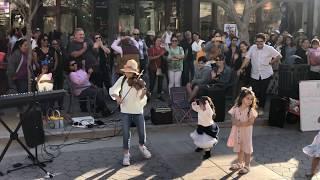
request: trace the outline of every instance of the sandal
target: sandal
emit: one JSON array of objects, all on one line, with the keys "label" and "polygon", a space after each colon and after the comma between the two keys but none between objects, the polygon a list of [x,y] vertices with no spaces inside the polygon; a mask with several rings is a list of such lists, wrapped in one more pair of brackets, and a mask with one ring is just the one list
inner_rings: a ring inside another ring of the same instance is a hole
[{"label": "sandal", "polygon": [[239,171],[239,174],[243,175],[248,173],[250,171],[249,167],[245,166]]},{"label": "sandal", "polygon": [[235,163],[237,164],[232,164],[230,168],[230,170],[234,171],[238,170],[242,168],[242,165],[239,163]]}]

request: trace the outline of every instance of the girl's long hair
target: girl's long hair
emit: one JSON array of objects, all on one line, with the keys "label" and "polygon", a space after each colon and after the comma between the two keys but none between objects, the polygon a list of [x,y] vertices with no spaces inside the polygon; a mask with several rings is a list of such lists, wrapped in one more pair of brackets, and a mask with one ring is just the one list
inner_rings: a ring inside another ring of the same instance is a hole
[{"label": "girl's long hair", "polygon": [[201,104],[205,105],[205,101],[208,101],[211,108],[214,109],[215,107],[213,103],[211,98],[208,96],[202,96],[199,100]]},{"label": "girl's long hair", "polygon": [[254,92],[253,91],[251,87],[247,88],[246,87],[242,87],[240,93],[235,102],[235,106],[238,107],[240,107],[242,105],[242,101],[247,95],[251,95],[253,98],[252,103],[249,108],[248,115],[249,118],[249,115],[252,109],[256,109],[258,108],[257,103],[257,99]]}]

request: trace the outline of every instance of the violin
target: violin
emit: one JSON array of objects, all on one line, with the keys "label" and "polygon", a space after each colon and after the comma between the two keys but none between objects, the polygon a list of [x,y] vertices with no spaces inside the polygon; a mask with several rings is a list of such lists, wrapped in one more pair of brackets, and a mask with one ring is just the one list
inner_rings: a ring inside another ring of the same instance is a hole
[{"label": "violin", "polygon": [[140,79],[139,77],[135,75],[135,76],[132,77],[128,79],[128,85],[131,87],[133,87],[138,91],[142,89],[145,89],[146,87],[146,82],[145,84],[144,80]]}]

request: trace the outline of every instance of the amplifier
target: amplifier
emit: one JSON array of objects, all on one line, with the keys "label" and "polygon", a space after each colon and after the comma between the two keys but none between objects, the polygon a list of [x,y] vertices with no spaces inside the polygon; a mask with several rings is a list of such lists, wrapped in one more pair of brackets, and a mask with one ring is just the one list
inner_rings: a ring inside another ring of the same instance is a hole
[{"label": "amplifier", "polygon": [[163,124],[172,124],[173,122],[173,117],[171,108],[166,107],[163,107],[159,108],[152,108],[151,111],[151,119],[152,123],[156,125]]}]

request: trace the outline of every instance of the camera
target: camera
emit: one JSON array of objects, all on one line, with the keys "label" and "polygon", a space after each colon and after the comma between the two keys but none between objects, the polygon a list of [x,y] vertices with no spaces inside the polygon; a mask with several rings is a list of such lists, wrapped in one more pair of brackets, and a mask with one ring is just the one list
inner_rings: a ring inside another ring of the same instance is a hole
[{"label": "camera", "polygon": [[198,106],[200,103],[200,99],[196,99],[194,100]]},{"label": "camera", "polygon": [[215,63],[211,63],[211,69],[216,72],[218,68],[217,64]]},{"label": "camera", "polygon": [[216,69],[217,68],[217,64],[215,63],[211,63],[211,67],[212,69]]}]

